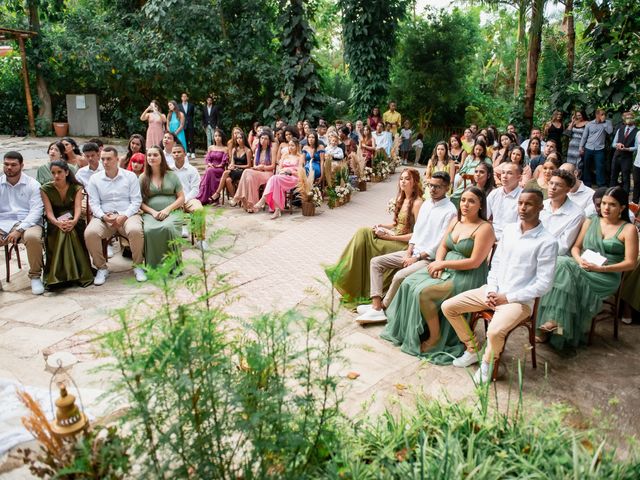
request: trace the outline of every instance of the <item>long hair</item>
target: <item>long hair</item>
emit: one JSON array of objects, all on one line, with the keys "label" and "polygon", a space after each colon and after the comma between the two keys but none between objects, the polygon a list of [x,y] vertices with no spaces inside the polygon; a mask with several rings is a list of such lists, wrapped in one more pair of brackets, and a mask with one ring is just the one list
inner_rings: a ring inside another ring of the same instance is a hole
[{"label": "long hair", "polygon": [[77,185],[83,187],[82,183],[77,180],[73,172],[65,161],[57,160],[49,164],[49,169],[51,172],[51,168],[55,166],[61,169],[67,173],[66,182],[70,185]]},{"label": "long hair", "polygon": [[[483,161],[475,168],[484,168],[487,172],[487,180],[485,184],[484,189],[481,189],[487,196],[492,190],[496,188],[493,166]],[[475,187],[478,188],[480,187]]]},{"label": "long hair", "polygon": [[81,155],[81,152],[79,147],[77,143],[73,138],[69,137],[63,137],[61,141],[62,142],[66,141],[67,142],[71,144],[73,148],[72,149],[75,155]]},{"label": "long hair", "polygon": [[512,162],[511,157],[512,153],[517,150],[518,151],[520,151],[521,155],[520,167],[523,168],[525,164],[526,160],[526,152],[521,146],[517,145],[513,147],[513,148],[509,150],[509,154],[507,159],[503,160],[504,161],[500,163],[514,162]]},{"label": "long hair", "polygon": [[227,147],[229,151],[230,152],[238,146],[236,139],[236,135],[238,132],[242,132],[244,136],[244,132],[242,130],[239,126],[234,126],[231,131],[231,135],[229,139],[226,143],[227,143]]},{"label": "long hair", "polygon": [[224,133],[222,129],[219,128],[215,128],[213,133],[214,145],[219,146],[215,144],[215,136],[217,132],[220,135],[221,139],[221,145],[219,145],[224,147],[226,144],[226,138]]},{"label": "long hair", "polygon": [[444,159],[444,163],[448,164],[450,160],[449,153],[449,148],[447,142],[443,141],[438,141],[434,147],[431,157],[428,162],[427,168],[435,168],[438,162],[437,151],[438,146],[444,146],[445,150]]},{"label": "long hair", "polygon": [[[263,131],[259,138],[255,156],[254,165],[258,165],[260,164],[267,165],[271,165],[271,156],[272,138],[270,134]],[[268,136],[269,142],[267,148],[265,161],[262,161],[261,155],[262,147],[261,140],[263,136]]]},{"label": "long hair", "polygon": [[475,154],[475,148],[477,145],[481,146],[482,150],[482,152],[480,156],[480,160],[483,161],[486,157],[487,159],[487,144],[482,140],[476,140],[473,147],[472,152],[472,158],[477,158]]},{"label": "long hair", "polygon": [[167,103],[174,105],[174,110],[170,110],[168,113],[168,120],[170,123],[173,114],[175,113],[178,117],[179,119],[179,108],[178,103],[174,100],[172,100]]},{"label": "long hair", "polygon": [[126,165],[128,165],[132,155],[135,153],[131,149],[131,144],[132,140],[136,139],[140,142],[141,148],[139,153],[146,154],[146,149],[145,145],[146,141],[142,135],[138,134],[133,134],[129,139],[127,146],[127,153],[125,157]]},{"label": "long hair", "polygon": [[539,149],[539,151],[536,155],[541,155],[542,153],[542,145],[540,137],[535,136],[537,137],[532,137],[529,141],[527,148],[527,157],[532,158],[531,148],[531,144],[533,140],[537,140]]},{"label": "long hair", "polygon": [[[424,193],[419,171],[414,168],[405,168],[401,174],[408,172],[413,181],[413,190],[409,198],[408,213],[408,223],[412,231],[415,223],[415,219],[413,213],[413,207],[416,200],[422,197]],[[396,223],[399,214],[406,197],[404,190],[400,189],[396,198],[396,202],[393,219],[394,223]]]},{"label": "long hair", "polygon": [[60,154],[62,159],[66,161],[67,160],[67,156],[65,152],[65,149],[64,144],[61,143],[61,141],[55,141],[51,143],[50,143],[47,149],[47,156],[52,146],[55,146],[58,150]]},{"label": "long hair", "polygon": [[[478,215],[481,220],[487,221],[487,204],[485,191],[476,186],[470,186],[465,189],[462,194],[467,193],[471,193],[475,195],[479,199],[480,203],[480,209]],[[458,220],[461,220],[461,211],[459,206],[458,209]]]},{"label": "long hair", "polygon": [[[146,168],[146,164],[144,170],[140,177],[140,182],[143,200],[146,202],[150,196],[150,190],[151,178],[153,174],[152,167]],[[163,150],[159,145],[155,145],[148,148],[147,152],[147,156],[152,149],[156,149],[160,154],[161,161],[160,166],[160,170],[161,178],[164,179],[165,173],[169,170]]]},{"label": "long hair", "polygon": [[629,194],[621,186],[615,186],[611,187],[605,191],[603,196],[610,196],[616,200],[622,207],[621,214],[620,218],[626,222],[630,222],[628,203]]}]

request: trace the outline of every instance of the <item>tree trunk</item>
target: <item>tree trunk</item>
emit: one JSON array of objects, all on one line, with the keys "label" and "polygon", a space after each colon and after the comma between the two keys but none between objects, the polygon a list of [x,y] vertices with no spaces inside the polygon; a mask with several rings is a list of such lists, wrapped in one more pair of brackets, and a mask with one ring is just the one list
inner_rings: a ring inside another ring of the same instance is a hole
[{"label": "tree trunk", "polygon": [[[53,123],[52,104],[46,81],[40,64],[42,59],[36,57],[35,67],[37,87],[37,94],[40,101],[38,117],[46,119],[47,123],[49,124]],[[38,51],[37,46],[41,43],[40,38],[40,25],[38,9],[38,5],[36,0],[30,0],[27,2],[28,8],[30,30],[38,34],[31,39],[34,50]]]},{"label": "tree trunk", "polygon": [[576,36],[574,18],[574,4],[573,0],[565,0],[565,9],[563,21],[565,24],[567,39],[567,69],[569,78],[572,76],[575,62],[575,46]]},{"label": "tree trunk", "polygon": [[531,26],[529,32],[529,45],[527,62],[526,83],[523,120],[528,129],[531,130],[533,123],[538,74],[538,64],[541,48],[542,30],[544,15],[545,0],[532,0]]},{"label": "tree trunk", "polygon": [[528,2],[525,0],[520,0],[518,8],[518,28],[516,50],[515,68],[514,77],[514,98],[517,98],[519,94],[519,90],[521,73],[521,64],[524,50],[526,15]]}]

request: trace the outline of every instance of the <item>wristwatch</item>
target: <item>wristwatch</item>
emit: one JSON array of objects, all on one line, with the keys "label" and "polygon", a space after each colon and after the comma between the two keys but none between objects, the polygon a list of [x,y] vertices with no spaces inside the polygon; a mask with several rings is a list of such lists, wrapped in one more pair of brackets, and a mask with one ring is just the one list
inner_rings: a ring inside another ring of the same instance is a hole
[{"label": "wristwatch", "polygon": [[17,231],[21,234],[24,234],[25,230],[24,228],[17,228],[16,231]]}]

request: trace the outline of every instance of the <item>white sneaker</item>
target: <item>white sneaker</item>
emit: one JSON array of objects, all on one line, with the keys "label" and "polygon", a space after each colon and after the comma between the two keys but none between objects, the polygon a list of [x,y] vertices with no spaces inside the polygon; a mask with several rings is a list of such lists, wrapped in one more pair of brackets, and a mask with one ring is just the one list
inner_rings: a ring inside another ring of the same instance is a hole
[{"label": "white sneaker", "polygon": [[478,362],[478,355],[476,352],[470,353],[472,352],[465,351],[462,356],[453,360],[452,364],[453,366],[462,368],[470,366]]},{"label": "white sneaker", "polygon": [[182,226],[182,230],[181,235],[182,238],[189,238],[190,234],[190,232],[187,226]]},{"label": "white sneaker", "polygon": [[622,317],[621,320],[622,323],[626,325],[631,325],[633,323],[632,318],[626,317]]},{"label": "white sneaker", "polygon": [[386,322],[387,318],[383,310],[376,310],[372,308],[363,314],[356,318],[356,322],[362,325],[371,323],[375,323]]},{"label": "white sneaker", "polygon": [[32,278],[31,281],[31,285],[32,293],[35,295],[40,295],[44,293],[45,289],[44,285],[41,279],[39,278]]},{"label": "white sneaker", "polygon": [[139,267],[135,267],[133,270],[135,277],[138,282],[143,282],[147,281],[147,277],[143,269]]},{"label": "white sneaker", "polygon": [[474,375],[474,381],[477,383],[485,383],[490,381],[491,377],[490,368],[489,364],[483,361],[480,367]]},{"label": "white sneaker", "polygon": [[109,270],[106,268],[101,268],[103,269],[98,269],[98,270],[94,279],[94,285],[98,286],[103,285],[106,281],[109,275]]},{"label": "white sneaker", "polygon": [[107,246],[107,258],[111,259],[114,255],[113,247],[109,244]]},{"label": "white sneaker", "polygon": [[206,241],[204,240],[198,240],[195,245],[198,249],[203,250],[208,250],[208,245]]},{"label": "white sneaker", "polygon": [[372,304],[365,304],[361,305],[358,305],[356,309],[356,312],[360,315],[362,315],[372,309]]}]

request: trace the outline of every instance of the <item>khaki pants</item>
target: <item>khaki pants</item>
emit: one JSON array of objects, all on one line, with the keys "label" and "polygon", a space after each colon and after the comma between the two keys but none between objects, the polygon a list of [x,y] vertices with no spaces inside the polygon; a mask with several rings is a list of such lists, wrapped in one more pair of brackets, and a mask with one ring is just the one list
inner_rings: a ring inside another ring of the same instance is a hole
[{"label": "khaki pants", "polygon": [[385,308],[389,306],[401,284],[404,279],[413,273],[427,267],[428,261],[420,260],[405,268],[402,268],[404,258],[406,257],[406,250],[401,251],[395,252],[375,257],[370,261],[370,295],[372,299],[375,296],[383,297],[383,279],[385,270],[398,270],[393,277],[388,291],[383,299],[383,305]]},{"label": "khaki pants", "polygon": [[121,228],[116,229],[108,225],[100,219],[93,218],[87,227],[84,234],[86,246],[93,261],[94,266],[98,269],[106,268],[107,262],[103,254],[102,245],[102,239],[106,240],[112,237],[116,232],[128,239],[132,253],[132,260],[135,265],[141,265],[144,261],[143,253],[144,247],[144,241],[142,219],[140,215],[136,214],[128,218]]},{"label": "khaki pants", "polygon": [[42,227],[37,225],[29,228],[23,233],[22,242],[26,247],[29,266],[28,278],[40,278],[43,267],[43,242],[42,244],[43,231]]},{"label": "khaki pants", "polygon": [[[200,201],[194,198],[186,202],[183,207],[184,212],[190,214],[198,210],[202,210],[204,207]],[[202,225],[199,232],[194,232],[196,236],[199,240],[204,240],[206,233],[206,219],[203,219]],[[192,227],[193,229],[193,222]]]},{"label": "khaki pants", "polygon": [[[486,285],[482,287],[461,293],[443,302],[441,307],[444,314],[456,332],[459,338],[465,345],[468,351],[473,352],[477,351],[478,345],[474,334],[471,330],[463,314],[491,309],[486,305]],[[487,346],[483,358],[483,362],[490,363],[501,355],[504,348],[506,335],[510,332],[523,320],[530,316],[531,308],[527,305],[516,303],[508,303],[495,308],[493,318],[490,323],[487,332]]]}]

